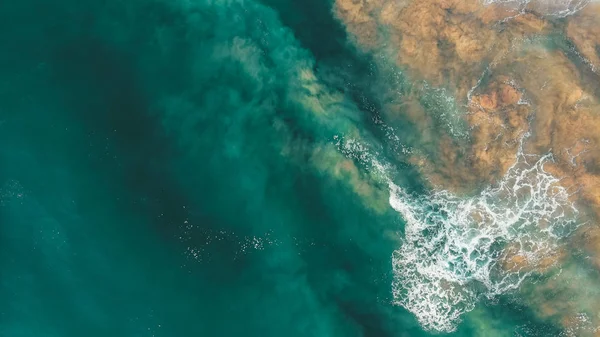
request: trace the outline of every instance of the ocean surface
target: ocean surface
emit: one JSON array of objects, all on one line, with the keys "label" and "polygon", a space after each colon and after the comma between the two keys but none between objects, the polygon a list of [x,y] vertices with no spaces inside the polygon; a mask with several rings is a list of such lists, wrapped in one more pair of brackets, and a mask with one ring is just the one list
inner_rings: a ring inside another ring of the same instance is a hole
[{"label": "ocean surface", "polygon": [[[421,67],[395,50],[393,29],[377,22],[383,41],[352,27],[355,22],[368,23],[358,9],[345,12],[344,1],[294,0],[26,0],[0,2],[0,337],[153,336],[302,336],[335,337],[502,336],[593,336],[598,331],[598,268],[593,262],[595,251],[572,238],[588,235],[581,229],[596,223],[590,192],[580,199],[557,171],[546,168],[560,148],[527,145],[541,136],[534,129],[519,134],[511,146],[507,162],[485,171],[466,159],[476,136],[461,82],[463,67],[432,72],[446,76],[438,82],[422,69],[436,69],[426,52],[420,56],[428,65]],[[516,1],[505,3],[518,13],[531,13],[553,25],[549,31],[525,38],[514,60],[559,51],[590,99],[595,100],[598,84],[593,58],[560,28],[589,3],[583,2],[545,3],[544,11]],[[478,96],[484,109],[487,102],[477,88],[494,85],[494,60],[473,60],[482,68],[467,98]],[[497,68],[524,74],[531,69],[511,61]],[[577,286],[564,291],[560,275],[578,275]],[[545,109],[536,99],[522,96],[519,105]],[[522,78],[519,93],[543,87]],[[503,31],[502,22],[513,22],[505,18],[485,24],[490,30]],[[541,261],[524,267],[517,254]],[[586,148],[594,155],[594,139],[587,138]],[[575,303],[561,306],[562,293]],[[375,7],[388,8],[385,1],[376,1]],[[586,159],[589,173],[595,161]],[[564,317],[579,318],[574,325]]]}]

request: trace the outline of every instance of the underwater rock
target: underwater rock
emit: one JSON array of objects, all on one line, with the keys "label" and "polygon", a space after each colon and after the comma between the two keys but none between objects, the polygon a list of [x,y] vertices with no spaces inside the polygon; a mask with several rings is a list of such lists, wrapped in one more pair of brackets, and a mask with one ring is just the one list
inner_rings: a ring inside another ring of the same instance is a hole
[{"label": "underwater rock", "polygon": [[[488,63],[494,63],[511,49],[514,41],[542,33],[552,26],[545,20],[530,13],[517,14],[516,9],[509,6],[493,4],[488,7],[478,0],[460,1],[451,0],[439,1],[365,1],[337,0],[335,6],[337,15],[357,42],[360,47],[368,51],[384,52],[395,58],[397,64],[407,70],[413,78],[423,79],[434,85],[451,84],[462,97],[474,85]],[[377,30],[386,32],[386,41],[380,41],[384,37],[377,34]]]},{"label": "underwater rock", "polygon": [[[600,3],[584,1],[512,1],[499,3],[472,0],[378,1],[335,0],[336,15],[354,38],[359,48],[380,55],[403,71],[412,80],[425,82],[431,86],[443,88],[458,102],[463,104],[463,119],[469,127],[468,140],[461,140],[439,127],[437,113],[420,103],[419,97],[425,90],[414,90],[402,98],[402,103],[384,106],[384,115],[392,122],[397,114],[410,121],[425,139],[419,150],[412,153],[409,160],[435,189],[466,195],[482,187],[498,183],[515,164],[521,147],[528,158],[537,158],[552,153],[552,159],[543,165],[543,170],[558,179],[559,183],[569,194],[568,198],[582,210],[580,221],[583,225],[576,236],[567,239],[586,251],[591,265],[600,270],[600,233],[595,227],[600,218],[600,105],[597,98],[598,82],[585,77],[585,70],[573,60],[568,50],[546,46],[557,30],[563,30],[586,65],[596,74],[600,66]],[[571,259],[571,249],[538,250],[538,254],[526,255],[512,252],[509,244],[504,252],[503,269],[508,272],[521,271],[529,273],[552,274],[557,266],[567,265],[563,276],[558,276],[535,286],[527,302],[538,316],[563,327],[569,336],[600,336],[599,294],[563,281],[584,269]],[[579,276],[590,287],[596,287],[597,280],[587,276]],[[544,299],[547,292],[557,295],[552,299]],[[540,228],[549,225],[539,221]]]},{"label": "underwater rock", "polygon": [[599,70],[600,64],[600,3],[593,2],[570,19],[566,27],[566,34],[585,61],[592,69],[596,74]]}]

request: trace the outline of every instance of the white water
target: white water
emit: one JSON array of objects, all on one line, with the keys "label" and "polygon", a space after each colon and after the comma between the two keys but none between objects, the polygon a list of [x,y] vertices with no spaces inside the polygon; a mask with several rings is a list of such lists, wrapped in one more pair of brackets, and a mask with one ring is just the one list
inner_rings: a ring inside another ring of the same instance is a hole
[{"label": "white water", "polygon": [[486,6],[494,3],[501,4],[514,8],[517,10],[522,11],[526,8],[532,9],[541,14],[544,15],[559,17],[565,17],[574,14],[582,9],[592,1],[590,0],[482,0]]},{"label": "white water", "polygon": [[491,299],[516,288],[533,270],[526,268],[503,268],[502,264],[507,256],[506,245],[512,246],[512,254],[522,256],[532,266],[560,246],[561,240],[577,227],[577,211],[569,200],[567,190],[558,184],[559,180],[544,170],[544,164],[553,158],[548,154],[529,165],[527,156],[520,152],[516,163],[496,187],[487,188],[478,195],[470,198],[462,198],[445,191],[438,191],[425,196],[411,196],[400,187],[390,182],[390,204],[406,221],[404,243],[392,256],[394,275],[393,291],[395,303],[412,312],[425,329],[449,332],[455,330],[463,314],[473,309],[477,302],[484,297]]},{"label": "white water", "polygon": [[[462,197],[443,190],[417,196],[408,193],[389,178],[393,166],[379,162],[377,154],[356,140],[335,137],[337,148],[348,157],[360,162],[377,177],[388,183],[390,191],[389,203],[405,221],[405,234],[401,247],[393,253],[392,262],[394,277],[392,288],[395,304],[402,306],[414,314],[424,329],[445,332],[454,331],[464,314],[472,310],[479,301],[485,298],[491,299],[515,289],[535,270],[536,263],[560,249],[563,240],[581,224],[578,220],[578,211],[569,199],[568,190],[559,184],[560,180],[544,170],[544,165],[553,160],[551,153],[541,157],[524,154],[521,145],[515,163],[496,186],[488,187],[474,197]],[[502,265],[511,256],[520,256],[523,263],[509,265],[508,269]]]}]

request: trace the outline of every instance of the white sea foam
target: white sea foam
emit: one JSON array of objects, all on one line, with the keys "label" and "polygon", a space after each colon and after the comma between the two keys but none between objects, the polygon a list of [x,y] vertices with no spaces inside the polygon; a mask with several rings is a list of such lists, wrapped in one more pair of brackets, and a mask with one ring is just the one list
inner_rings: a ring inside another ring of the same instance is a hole
[{"label": "white sea foam", "polygon": [[577,211],[570,201],[567,190],[558,184],[559,180],[544,170],[544,164],[552,160],[552,155],[543,156],[532,164],[528,164],[528,157],[520,151],[517,162],[497,185],[486,189],[474,197],[462,198],[445,191],[438,191],[425,196],[411,196],[400,187],[390,182],[390,204],[406,221],[404,243],[393,255],[394,282],[393,291],[395,302],[413,313],[425,329],[447,332],[454,331],[463,314],[473,309],[477,302],[484,297],[491,298],[517,288],[530,273],[532,269],[519,268],[507,270],[501,266],[507,254],[506,246],[510,246],[513,254],[521,256],[533,264],[558,247],[560,241],[577,227]]},{"label": "white sea foam", "polygon": [[590,0],[483,0],[484,5],[497,4],[502,4],[516,9],[517,10],[522,11],[526,8],[531,8],[544,15],[556,17],[564,17],[575,14],[592,1]]},{"label": "white sea foam", "polygon": [[336,144],[343,154],[365,164],[370,161],[366,168],[376,170],[377,176],[388,183],[390,190],[390,204],[405,220],[405,236],[400,248],[393,253],[392,260],[394,275],[392,287],[395,304],[402,306],[414,314],[419,322],[425,329],[446,332],[454,331],[465,313],[471,311],[482,298],[492,299],[517,288],[535,269],[516,263],[508,268],[502,266],[510,256],[520,256],[530,267],[557,250],[564,239],[581,224],[578,220],[578,211],[570,200],[568,189],[560,185],[560,179],[552,175],[543,168],[545,164],[553,161],[552,155],[536,156],[525,154],[520,146],[515,163],[497,184],[472,197],[462,197],[442,190],[419,196],[410,194],[390,180],[392,165],[382,164],[368,148],[355,139],[349,141],[336,136]]},{"label": "white sea foam", "polygon": [[431,86],[427,83],[423,83],[425,101],[427,101],[429,106],[426,107],[432,114],[451,135],[456,138],[468,139],[471,135],[468,131],[468,126],[465,122],[464,117],[467,111],[457,103],[453,95],[444,88],[434,87]]}]

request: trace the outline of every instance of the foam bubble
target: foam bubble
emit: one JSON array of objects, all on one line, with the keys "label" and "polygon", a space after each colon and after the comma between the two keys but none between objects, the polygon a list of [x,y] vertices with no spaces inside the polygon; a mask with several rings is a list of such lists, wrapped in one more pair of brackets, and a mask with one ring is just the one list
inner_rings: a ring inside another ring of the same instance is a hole
[{"label": "foam bubble", "polygon": [[19,181],[11,179],[11,180],[6,181],[0,189],[0,206],[3,206],[15,201],[23,199],[26,195],[25,190]]},{"label": "foam bubble", "polygon": [[395,278],[393,285],[394,302],[412,312],[424,328],[445,332],[454,331],[463,314],[473,309],[477,302],[484,297],[491,298],[517,288],[533,269],[520,265],[515,268],[503,268],[502,264],[510,256],[519,256],[533,266],[559,246],[562,239],[571,233],[577,226],[577,211],[570,201],[568,191],[558,184],[559,180],[544,170],[544,164],[553,160],[550,154],[539,158],[531,165],[531,158],[519,151],[517,162],[495,187],[490,187],[473,197],[459,197],[446,191],[439,191],[423,196],[410,195],[400,187],[390,182],[390,204],[406,220],[405,239],[400,249],[394,252],[392,259]]},{"label": "foam bubble", "polygon": [[458,138],[467,139],[471,136],[468,130],[468,126],[465,122],[464,117],[466,112],[456,101],[453,95],[443,88],[435,88],[426,83],[423,84],[424,91],[421,103],[441,124],[453,137]]},{"label": "foam bubble", "polygon": [[591,0],[483,0],[484,5],[500,4],[515,8],[520,11],[524,11],[526,8],[530,8],[543,15],[558,17],[564,17],[572,15],[578,12],[591,2]]},{"label": "foam bubble", "polygon": [[524,134],[515,163],[498,183],[471,197],[458,196],[443,190],[419,196],[410,194],[391,180],[393,165],[379,161],[377,154],[359,140],[340,136],[335,137],[337,147],[346,156],[360,162],[379,179],[388,183],[390,191],[389,203],[405,220],[405,235],[401,247],[393,253],[392,262],[394,277],[392,288],[394,304],[402,306],[414,314],[424,329],[445,332],[453,332],[465,313],[473,310],[478,301],[484,298],[491,299],[515,289],[543,263],[548,263],[544,259],[557,252],[566,237],[583,224],[578,221],[578,211],[570,200],[568,190],[559,184],[561,180],[544,170],[544,164],[554,161],[551,153],[542,157],[523,153],[523,142],[530,134]]}]

